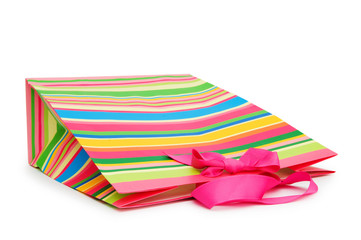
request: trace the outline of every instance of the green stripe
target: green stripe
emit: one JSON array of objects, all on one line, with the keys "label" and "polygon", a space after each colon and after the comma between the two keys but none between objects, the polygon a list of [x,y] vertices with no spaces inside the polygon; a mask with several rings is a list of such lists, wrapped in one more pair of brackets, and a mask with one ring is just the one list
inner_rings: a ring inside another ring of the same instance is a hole
[{"label": "green stripe", "polygon": [[312,141],[310,141],[310,142],[304,145],[297,146],[289,149],[279,150],[277,150],[278,154],[280,160],[286,158],[292,157],[298,155],[300,155],[306,153],[323,149],[325,149],[325,147],[319,143]]},{"label": "green stripe", "polygon": [[102,200],[108,203],[112,204],[120,199],[125,197],[126,196],[131,195],[129,194],[120,194],[114,190],[114,191],[102,198]]},{"label": "green stripe", "polygon": [[49,113],[46,107],[44,106],[43,116],[43,120],[44,134],[44,145],[46,146],[48,144],[49,138],[49,130],[48,115]]},{"label": "green stripe", "polygon": [[104,171],[105,173],[108,172],[117,172],[121,171],[138,170],[152,169],[169,168],[173,168],[180,167],[184,167],[184,165],[182,164],[178,165],[161,166],[148,167],[136,168],[120,169],[110,170],[101,170],[102,174]]},{"label": "green stripe", "polygon": [[[164,168],[181,167],[185,165],[172,165],[170,166],[158,166],[152,167],[134,168],[121,169],[109,170],[100,170],[103,172],[114,172],[119,171],[136,170],[152,169],[159,168]],[[301,144],[310,141],[314,141],[311,139],[307,139],[302,141],[290,144],[275,148],[271,149],[270,150],[270,151],[274,151],[279,150],[283,148],[284,148]]]},{"label": "green stripe", "polygon": [[59,91],[53,90],[55,91],[43,90],[38,90],[39,93],[48,95],[50,94],[71,95],[83,95],[90,96],[88,95],[103,96],[123,97],[136,96],[140,96],[144,97],[151,96],[164,95],[162,96],[169,95],[184,94],[193,93],[199,91],[203,91],[212,87],[214,87],[214,85],[207,83],[206,83],[193,87],[182,88],[170,89],[152,90],[148,91],[127,91],[121,92],[117,91],[111,92],[86,91]]},{"label": "green stripe", "polygon": [[54,166],[53,167],[50,171],[48,175],[51,175],[54,170],[55,170],[58,165],[63,159],[62,159],[65,154],[72,143],[74,142],[75,138],[74,138],[70,140],[64,148],[64,149],[61,154],[61,155],[58,159]]},{"label": "green stripe", "polygon": [[140,162],[155,161],[170,160],[170,158],[168,156],[164,155],[160,156],[153,156],[145,157],[127,158],[116,158],[110,159],[92,158],[92,159],[94,163],[105,164],[109,164],[128,163],[135,163]]},{"label": "green stripe", "polygon": [[192,80],[181,81],[165,82],[157,82],[145,83],[134,85],[127,85],[107,86],[108,85],[91,86],[84,87],[84,86],[79,87],[69,86],[58,87],[46,86],[36,86],[37,89],[42,90],[47,90],[51,91],[54,89],[64,88],[67,89],[62,91],[67,91],[71,90],[75,91],[78,90],[82,90],[86,89],[87,91],[96,90],[100,90],[100,92],[103,88],[105,90],[112,89],[115,91],[119,89],[128,89],[137,88],[152,87],[157,88],[157,86],[164,86],[181,85],[194,83],[199,82],[199,83],[203,82],[204,83],[205,82],[199,79],[196,79]]},{"label": "green stripe", "polygon": [[[210,125],[206,127],[195,129],[182,130],[164,131],[147,131],[146,133],[150,135],[159,134],[167,134],[188,133],[196,133],[211,129],[220,126],[231,123],[237,121],[245,119],[262,114],[267,113],[267,111],[263,110],[261,111],[260,111],[249,114],[239,117],[225,121]],[[105,132],[88,131],[76,130],[72,130],[73,135],[74,134],[78,134],[99,135],[97,136],[106,135],[143,135],[146,134],[142,131],[119,131]]]},{"label": "green stripe", "polygon": [[279,141],[294,137],[298,136],[303,134],[303,133],[297,130],[295,131],[277,136],[259,141],[247,144],[244,145],[231,148],[214,151],[221,154],[225,154],[233,152],[241,151],[246,150],[250,148],[255,148],[264,145]]},{"label": "green stripe", "polygon": [[109,197],[107,198],[111,201],[112,197],[110,197],[108,196],[112,195],[116,197],[117,193],[114,189],[113,191],[112,191],[108,193],[100,199],[103,199]]},{"label": "green stripe", "polygon": [[194,77],[190,75],[175,76],[167,75],[161,75],[163,76],[145,77],[129,78],[125,78],[107,79],[84,79],[66,80],[42,80],[28,79],[29,82],[46,82],[51,83],[70,82],[79,82],[88,81],[93,82],[112,81],[120,81],[125,80],[123,81],[130,80],[139,80],[148,79],[167,78],[177,78],[190,77]]},{"label": "green stripe", "polygon": [[198,170],[192,167],[185,167],[181,169],[170,169],[165,171],[161,171],[153,170],[155,171],[143,170],[137,170],[129,172],[119,172],[119,174],[111,174],[104,173],[104,174],[108,181],[113,183],[116,182],[124,182],[133,181],[144,180],[155,179],[166,178],[181,177],[185,176],[198,175],[200,174],[200,170]]},{"label": "green stripe", "polygon": [[268,150],[272,151],[275,151],[285,148],[296,145],[304,143],[309,141],[313,141],[313,139],[308,139],[298,142],[290,144],[289,144],[282,146],[270,149]]},{"label": "green stripe", "polygon": [[[158,170],[151,171],[147,171],[137,170],[124,173],[120,172],[117,174],[108,175],[107,173],[103,173],[110,182],[124,182],[144,180],[166,178],[170,178],[186,176],[195,175],[199,174],[199,170],[189,167],[190,168],[176,169],[171,169],[164,171],[156,171]],[[293,148],[282,151],[278,151],[278,153],[280,160],[286,158],[318,150],[326,148],[320,144],[316,142],[310,142],[303,145],[297,146]]]},{"label": "green stripe", "polygon": [[112,187],[112,186],[113,185],[109,184],[107,185],[91,195],[95,197],[98,195],[103,192]]},{"label": "green stripe", "polygon": [[201,102],[210,99],[214,98],[222,94],[226,93],[226,91],[221,91],[223,92],[220,92],[211,96],[196,100],[182,101],[173,102],[161,103],[116,103],[98,102],[94,102],[86,101],[88,102],[77,101],[73,101],[55,100],[51,100],[51,102],[62,103],[66,103],[85,104],[106,105],[119,106],[125,106],[129,105],[134,106],[132,105],[151,106],[165,106],[169,105],[182,104],[190,103]]},{"label": "green stripe", "polygon": [[50,157],[49,155],[50,153],[61,139],[66,132],[66,131],[62,126],[58,124],[57,127],[57,131],[54,137],[48,145],[41,154],[37,162],[38,167],[40,167],[43,171],[43,166],[46,160]]},{"label": "green stripe", "polygon": [[[292,132],[284,134],[274,137],[263,140],[248,144],[231,148],[220,150],[213,151],[213,152],[217,152],[221,154],[225,154],[233,152],[245,150],[251,147],[256,147],[274,142],[275,142],[302,135],[303,133],[297,130]],[[162,156],[138,157],[134,158],[118,158],[108,159],[92,158],[92,159],[95,163],[106,164],[128,163],[145,162],[150,161],[154,161],[169,160],[171,159],[167,156],[164,155]]]},{"label": "green stripe", "polygon": [[[120,172],[117,174],[108,175],[107,173],[103,173],[110,182],[123,182],[144,180],[164,178],[169,178],[186,176],[199,174],[199,170],[190,167],[190,169],[186,168],[182,169],[171,169],[164,171],[156,171],[158,170],[151,171],[147,171],[137,170],[124,173]],[[296,146],[289,149],[281,150],[277,150],[280,160],[290,157],[310,152],[326,148],[319,143],[312,141],[310,141],[305,144],[299,144],[299,146]]]}]

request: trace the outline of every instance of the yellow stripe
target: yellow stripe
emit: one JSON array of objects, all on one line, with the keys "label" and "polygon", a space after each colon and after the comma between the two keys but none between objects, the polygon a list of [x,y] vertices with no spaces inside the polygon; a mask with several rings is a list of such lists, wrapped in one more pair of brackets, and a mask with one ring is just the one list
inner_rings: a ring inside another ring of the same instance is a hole
[{"label": "yellow stripe", "polygon": [[82,146],[87,147],[99,147],[103,148],[110,147],[124,147],[147,146],[160,146],[167,145],[165,146],[182,144],[199,143],[209,142],[232,136],[240,133],[245,132],[268,125],[278,123],[283,121],[274,115],[265,117],[240,124],[209,133],[197,136],[175,137],[143,139],[136,139],[132,138],[122,139],[104,139],[78,138],[78,140]]},{"label": "yellow stripe", "polygon": [[[44,173],[48,173],[49,169],[50,171],[50,166],[51,166],[54,160],[54,159],[56,160],[58,160],[58,158],[56,159],[55,158],[56,155],[58,157],[58,155],[56,153],[58,152],[60,148],[64,147],[64,144],[63,143],[68,140],[69,137],[71,137],[71,133],[69,132],[67,132],[66,136],[64,138],[58,145],[53,152],[54,152],[51,157],[48,161],[47,167],[44,169],[43,170]],[[62,154],[59,155],[60,156]],[[45,167],[45,164],[44,165]]]},{"label": "yellow stripe", "polygon": [[140,122],[150,123],[154,123],[167,122],[165,123],[174,122],[180,122],[184,123],[184,122],[196,120],[201,119],[206,117],[210,117],[223,114],[234,110],[239,109],[251,104],[252,103],[247,102],[243,104],[226,110],[211,114],[205,116],[201,116],[197,117],[184,119],[166,120],[107,120],[97,119],[93,120],[85,119],[65,118],[61,118],[64,122],[69,121],[88,122],[105,123],[109,122],[124,123],[133,123],[137,122],[142,123]]},{"label": "yellow stripe", "polygon": [[117,86],[108,87],[106,88],[101,86],[91,87],[70,87],[66,88],[62,87],[51,87],[39,86],[34,86],[36,90],[57,91],[77,91],[86,92],[90,91],[97,92],[113,92],[140,91],[159,90],[170,89],[187,88],[201,85],[205,83],[204,81],[198,79],[197,81],[192,82],[188,83],[180,82],[176,82],[173,84],[160,85],[152,86],[131,86],[133,87]]},{"label": "yellow stripe", "polygon": [[115,191],[115,192],[112,193],[103,199],[101,200],[106,201],[107,201],[107,200],[115,195],[118,195],[119,193]]},{"label": "yellow stripe", "polygon": [[95,178],[83,185],[77,188],[75,188],[79,191],[83,192],[96,185],[105,179],[103,175],[99,175],[99,176]]},{"label": "yellow stripe", "polygon": [[201,108],[208,107],[216,103],[218,103],[234,96],[234,95],[229,93],[214,98],[202,103],[192,103],[180,104],[179,106],[175,105],[169,106],[128,106],[122,106],[100,105],[102,104],[96,105],[81,105],[77,104],[59,103],[52,102],[52,107],[56,109],[63,109],[88,110],[119,111],[139,111],[156,112],[177,111],[184,110],[188,110],[191,108]]},{"label": "yellow stripe", "polygon": [[[130,101],[144,101],[149,102],[163,100],[179,100],[186,99],[186,100],[191,96],[185,95],[187,96],[179,95],[175,95],[171,97],[167,96],[161,96],[163,95],[157,96],[153,96],[156,98],[145,98],[147,97],[141,98],[121,98],[113,97],[109,98],[99,97],[93,96],[95,97],[83,96],[85,97],[79,96],[70,96],[72,97],[64,96],[56,96],[44,94],[45,95],[47,100],[60,100],[73,99],[81,101],[88,101],[109,100]],[[191,97],[196,97],[205,95],[220,90],[220,88],[216,88],[206,92],[192,95]]]}]

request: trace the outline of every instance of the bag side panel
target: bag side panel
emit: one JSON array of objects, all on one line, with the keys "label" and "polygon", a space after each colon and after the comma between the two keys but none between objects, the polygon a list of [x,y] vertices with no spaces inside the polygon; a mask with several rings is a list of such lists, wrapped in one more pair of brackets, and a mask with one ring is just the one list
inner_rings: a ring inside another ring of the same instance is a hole
[{"label": "bag side panel", "polygon": [[110,183],[105,178],[73,135],[57,118],[46,103],[30,85],[26,83],[27,105],[28,135],[29,151],[29,164],[40,169],[45,174],[51,178],[72,188],[83,193],[117,207],[122,208],[139,201],[149,200],[142,204],[142,206],[188,198],[190,197],[191,187],[188,192],[183,191],[179,191],[174,194],[175,189],[163,189],[147,192],[122,194],[118,193]]},{"label": "bag side panel", "polygon": [[111,204],[130,194],[118,194],[115,190],[103,176],[76,139],[57,119],[34,89],[28,83],[26,84],[27,106],[28,136],[29,164],[40,169],[45,174],[53,179],[81,192],[93,197]]}]

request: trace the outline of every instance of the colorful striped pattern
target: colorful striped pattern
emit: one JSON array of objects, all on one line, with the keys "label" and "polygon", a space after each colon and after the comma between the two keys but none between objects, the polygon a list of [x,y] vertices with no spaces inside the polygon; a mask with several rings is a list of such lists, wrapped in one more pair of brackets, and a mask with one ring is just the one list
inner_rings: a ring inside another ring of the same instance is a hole
[{"label": "colorful striped pattern", "polygon": [[[77,78],[27,79],[28,95],[29,148],[30,164],[38,167],[47,175],[69,186],[112,204],[124,197],[130,198],[136,192],[150,191],[163,188],[152,201],[142,200],[143,204],[176,199],[190,196],[184,189],[191,189],[194,183],[208,181],[198,170],[178,163],[168,158],[165,154],[187,154],[195,147],[200,151],[214,151],[233,158],[238,158],[250,147],[263,148],[278,152],[282,167],[291,167],[304,166],[334,156],[333,152],[270,113],[229,92],[190,75],[161,75],[155,76]],[[174,188],[190,184],[176,195]],[[112,195],[110,202],[105,199]],[[168,195],[163,193],[174,191]]]},{"label": "colorful striped pattern", "polygon": [[135,207],[187,198],[189,198],[191,190],[196,186],[189,185],[155,191],[147,192],[147,194],[142,193],[120,194],[114,188],[105,178],[73,135],[54,115],[44,103],[43,100],[34,89],[27,85],[27,96],[29,151],[29,164],[40,169],[44,173],[53,179],[81,192],[119,208],[130,207]]}]

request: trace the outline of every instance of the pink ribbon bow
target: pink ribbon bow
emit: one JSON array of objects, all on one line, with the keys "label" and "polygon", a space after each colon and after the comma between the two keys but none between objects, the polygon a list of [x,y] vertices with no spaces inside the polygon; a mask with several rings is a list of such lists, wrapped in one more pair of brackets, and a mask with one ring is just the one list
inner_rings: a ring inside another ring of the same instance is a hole
[{"label": "pink ribbon bow", "polygon": [[[233,175],[219,178],[210,181],[199,186],[192,192],[192,196],[208,208],[212,208],[213,206],[227,203],[242,202],[251,202],[267,204],[279,204],[293,201],[303,196],[315,193],[318,189],[316,185],[309,174],[305,172],[297,172],[282,180],[274,173],[281,169],[277,153],[262,149],[250,148],[239,160],[227,158],[220,154],[215,152],[209,152],[201,153],[194,149],[191,155],[167,155],[174,160],[198,169],[203,169],[201,175],[211,178],[219,176],[225,171]],[[310,182],[307,190],[303,194],[272,198],[263,198],[264,194],[269,190],[275,187],[302,181],[308,181]]]}]

